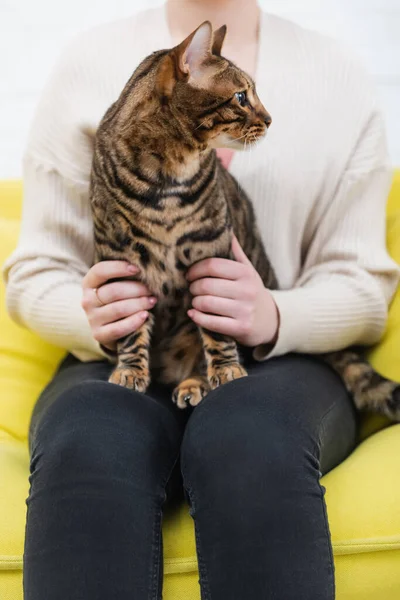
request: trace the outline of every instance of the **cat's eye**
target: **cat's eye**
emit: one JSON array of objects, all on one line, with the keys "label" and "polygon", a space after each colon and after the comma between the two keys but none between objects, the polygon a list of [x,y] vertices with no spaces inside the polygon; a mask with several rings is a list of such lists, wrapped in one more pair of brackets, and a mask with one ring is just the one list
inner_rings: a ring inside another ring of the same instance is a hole
[{"label": "cat's eye", "polygon": [[241,106],[244,107],[247,103],[247,97],[246,92],[242,91],[243,92],[237,92],[235,93],[235,97]]}]

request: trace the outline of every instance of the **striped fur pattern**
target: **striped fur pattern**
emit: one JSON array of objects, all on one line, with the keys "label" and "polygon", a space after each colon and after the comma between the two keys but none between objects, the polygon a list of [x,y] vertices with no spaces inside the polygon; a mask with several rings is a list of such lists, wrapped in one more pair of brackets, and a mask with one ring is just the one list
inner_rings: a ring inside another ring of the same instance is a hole
[{"label": "striped fur pattern", "polygon": [[[220,54],[226,30],[225,26],[213,33],[209,22],[205,22],[176,48],[153,53],[138,66],[119,97],[103,117],[95,136],[90,192],[95,238],[95,260],[126,260],[140,267],[139,279],[158,297],[158,302],[147,321],[134,333],[118,341],[118,361],[109,381],[145,393],[150,381],[150,371],[158,381],[174,387],[173,400],[181,408],[197,405],[209,390],[247,374],[240,362],[236,343],[233,339],[198,327],[187,316],[191,300],[185,275],[190,266],[200,260],[211,257],[231,258],[231,244],[233,231],[267,288],[273,289],[278,286],[274,271],[265,253],[251,203],[242,189],[216,157],[215,147],[226,146],[240,149],[263,137],[272,120],[258,98],[252,79]],[[372,408],[399,417],[399,406],[390,404],[398,390],[389,382],[378,382],[375,374],[369,378],[368,393],[363,386],[368,370],[358,354],[338,353],[326,357],[345,380],[359,408]],[[357,368],[361,378],[354,377]]]}]

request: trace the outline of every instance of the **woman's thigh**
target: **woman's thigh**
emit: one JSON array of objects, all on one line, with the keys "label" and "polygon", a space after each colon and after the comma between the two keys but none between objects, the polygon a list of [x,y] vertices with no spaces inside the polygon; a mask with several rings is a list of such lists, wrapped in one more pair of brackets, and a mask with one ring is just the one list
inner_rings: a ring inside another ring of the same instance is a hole
[{"label": "woman's thigh", "polygon": [[[124,420],[123,412],[132,408],[141,400],[143,404],[150,404],[156,412],[168,415],[167,421],[174,424],[177,432],[183,433],[188,414],[183,411],[178,410],[171,400],[171,390],[156,383],[151,384],[145,396],[108,383],[108,378],[114,366],[105,361],[82,362],[71,355],[67,355],[60,365],[54,376],[42,393],[35,404],[31,419],[29,433],[29,444],[31,449],[36,437],[37,430],[51,408],[52,412],[57,410],[56,405],[64,400],[65,396],[70,398],[79,392],[81,385],[87,390],[95,384],[107,384],[101,387],[102,400],[109,400],[109,405],[99,402],[98,411],[104,410],[119,411],[121,415],[121,419]],[[129,399],[132,399],[132,407],[129,406]]]},{"label": "woman's thigh", "polygon": [[[355,447],[357,435],[358,417],[352,401],[342,381],[334,371],[319,358],[292,354],[260,363],[252,362],[246,366],[249,376],[229,383],[211,392],[193,413],[187,424],[183,444],[184,462],[191,459],[189,449],[193,446],[225,445],[226,451],[232,446],[232,450],[241,451],[237,443],[242,438],[252,441],[261,454],[268,440],[275,439],[278,443],[281,435],[286,434],[282,444],[288,443],[292,437],[294,441],[306,440],[318,461],[321,472],[325,474],[346,458]],[[197,450],[196,457],[200,456]]]},{"label": "woman's thigh", "polygon": [[141,394],[110,383],[107,379],[112,366],[105,363],[81,363],[69,356],[39,399],[33,415],[31,433],[31,469],[24,556],[24,582],[27,598],[113,598],[161,598],[161,522],[162,508],[169,491],[167,486],[178,460],[185,416],[171,403],[169,391],[152,387],[151,395]]},{"label": "woman's thigh", "polygon": [[[240,426],[241,413],[251,412],[253,404],[264,408],[264,418],[272,424],[279,414],[288,421],[297,423],[299,430],[305,430],[312,435],[317,445],[320,462],[321,472],[325,473],[341,462],[353,450],[356,439],[358,419],[352,402],[341,379],[321,359],[294,354],[259,363],[252,361],[246,365],[250,377],[225,385],[210,393],[196,410],[180,411],[171,401],[171,390],[156,383],[152,383],[146,396],[174,421],[178,430],[182,433],[189,418],[187,438],[196,430],[196,425],[211,416],[210,435],[217,433],[219,418],[226,421],[226,401],[231,417],[236,418],[232,411],[233,404],[238,407],[237,414]],[[104,361],[82,363],[69,354],[61,364],[56,374],[40,396],[33,410],[30,427],[30,445],[35,437],[36,429],[52,405],[70,389],[92,382],[107,382],[113,366]],[[126,389],[117,391],[126,397]],[[109,387],[115,392],[115,385]]]},{"label": "woman's thigh", "polygon": [[[341,378],[319,357],[295,354],[291,354],[261,363],[251,363],[248,369],[249,376],[255,380],[256,394],[266,402],[271,398],[270,410],[279,420],[279,415],[286,416],[286,420],[293,420],[294,430],[296,426],[307,435],[312,436],[315,446],[321,474],[325,474],[343,461],[352,451],[356,445],[359,416]],[[288,425],[288,432],[293,429]]]},{"label": "woman's thigh", "polygon": [[194,411],[187,424],[181,448],[181,465],[185,488],[189,497],[196,530],[200,577],[204,598],[222,599],[269,598],[330,600],[334,598],[333,560],[324,500],[324,490],[320,483],[320,476],[344,460],[354,447],[356,441],[357,419],[352,403],[340,379],[329,367],[317,359],[298,355],[291,355],[248,366],[249,376],[229,383],[211,392]]}]

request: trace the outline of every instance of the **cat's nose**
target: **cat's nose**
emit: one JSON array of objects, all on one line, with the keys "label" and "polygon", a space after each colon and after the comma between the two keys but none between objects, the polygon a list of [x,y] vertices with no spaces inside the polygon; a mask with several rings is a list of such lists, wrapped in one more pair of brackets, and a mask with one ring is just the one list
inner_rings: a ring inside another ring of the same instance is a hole
[{"label": "cat's nose", "polygon": [[267,128],[269,128],[272,122],[272,120],[271,116],[267,113],[265,117],[264,116],[264,121]]}]

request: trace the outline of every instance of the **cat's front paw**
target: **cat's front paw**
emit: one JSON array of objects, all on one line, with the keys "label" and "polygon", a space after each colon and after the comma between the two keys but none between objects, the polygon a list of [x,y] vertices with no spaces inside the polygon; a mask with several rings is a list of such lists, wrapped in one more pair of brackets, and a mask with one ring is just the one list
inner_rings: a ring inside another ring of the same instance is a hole
[{"label": "cat's front paw", "polygon": [[208,370],[208,378],[211,388],[214,389],[230,381],[243,377],[247,377],[247,372],[242,365],[236,362],[218,367],[210,367]]},{"label": "cat's front paw", "polygon": [[147,389],[150,382],[149,374],[142,370],[137,370],[132,368],[126,367],[117,367],[112,373],[109,378],[109,382],[131,389],[138,392],[144,393]]},{"label": "cat's front paw", "polygon": [[189,378],[178,385],[173,392],[172,399],[175,404],[181,409],[186,409],[188,405],[197,406],[210,390],[210,386],[205,378]]}]

